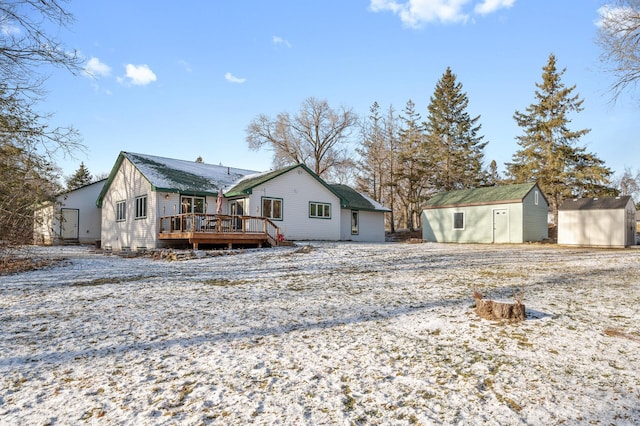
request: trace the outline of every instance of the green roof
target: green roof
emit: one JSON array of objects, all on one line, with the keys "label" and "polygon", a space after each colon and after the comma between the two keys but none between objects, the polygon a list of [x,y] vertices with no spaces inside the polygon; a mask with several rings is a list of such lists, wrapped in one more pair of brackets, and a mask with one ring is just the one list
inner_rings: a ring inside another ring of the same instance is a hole
[{"label": "green roof", "polygon": [[380,211],[391,211],[378,203],[364,196],[348,186],[339,184],[328,184],[305,165],[301,163],[277,170],[254,175],[250,175],[242,179],[234,186],[224,193],[224,197],[235,197],[250,194],[254,188],[288,172],[297,168],[301,168],[340,199],[341,208],[347,208],[363,210]]},{"label": "green roof", "polygon": [[463,190],[456,190],[437,193],[426,202],[423,207],[427,209],[450,207],[468,206],[488,204],[497,204],[521,202],[533,188],[538,185],[535,183],[519,184],[485,187]]},{"label": "green roof", "polygon": [[341,184],[330,184],[329,186],[340,196],[341,200],[342,208],[347,208],[360,210],[381,211],[390,211],[389,209],[374,201],[364,196],[349,186]]},{"label": "green roof", "polygon": [[[260,185],[292,170],[298,167],[302,167],[306,169],[310,172],[303,164],[299,164],[272,171],[258,174],[250,175],[242,179],[236,184],[224,193],[224,197],[231,197],[244,195],[252,193],[252,189],[259,185]],[[312,172],[311,174],[315,176]]]},{"label": "green roof", "polygon": [[221,188],[232,185],[243,177],[257,172],[253,171],[203,163],[121,151],[97,201],[97,206],[101,207],[103,199],[124,160],[127,159],[150,184],[153,191],[178,193],[202,196],[216,196]]}]

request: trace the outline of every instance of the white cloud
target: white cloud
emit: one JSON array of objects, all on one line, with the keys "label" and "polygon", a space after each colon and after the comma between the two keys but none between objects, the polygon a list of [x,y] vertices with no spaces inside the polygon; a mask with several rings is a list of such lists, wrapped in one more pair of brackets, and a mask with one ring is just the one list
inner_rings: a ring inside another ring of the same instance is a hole
[{"label": "white cloud", "polygon": [[415,28],[419,28],[425,24],[434,22],[447,23],[465,23],[470,19],[471,13],[471,8],[466,6],[475,4],[474,13],[484,15],[494,12],[502,8],[507,8],[512,6],[516,0],[484,0],[480,1],[468,0],[408,0],[404,1],[390,0],[370,0],[370,10],[374,12],[382,12],[389,11],[399,16],[403,24],[409,27]]},{"label": "white cloud", "polygon": [[277,46],[278,45],[283,45],[289,48],[291,48],[292,47],[289,41],[278,36],[273,36],[272,39],[273,44]]},{"label": "white cloud", "polygon": [[492,13],[500,9],[505,8],[510,8],[515,2],[515,0],[485,0],[480,4],[476,5],[474,10],[476,14],[484,15]]},{"label": "white cloud", "polygon": [[129,79],[129,83],[135,85],[146,85],[151,83],[157,80],[157,77],[153,71],[145,64],[140,65],[126,64],[126,73],[125,77]]},{"label": "white cloud", "polygon": [[8,36],[21,34],[21,32],[20,28],[16,26],[11,23],[3,22],[0,26],[0,30],[3,34]]},{"label": "white cloud", "polygon": [[606,4],[601,7],[597,11],[600,17],[597,21],[595,21],[596,26],[601,27],[606,26],[609,31],[613,32],[620,31],[625,25],[634,26],[635,22],[634,16],[637,14],[629,7],[616,7]]},{"label": "white cloud", "polygon": [[107,77],[111,74],[111,67],[103,63],[96,57],[92,57],[86,64],[83,70],[87,75],[94,78]]},{"label": "white cloud", "polygon": [[225,78],[228,82],[241,84],[245,82],[247,80],[244,78],[240,78],[236,77],[229,72],[228,71],[225,75]]}]

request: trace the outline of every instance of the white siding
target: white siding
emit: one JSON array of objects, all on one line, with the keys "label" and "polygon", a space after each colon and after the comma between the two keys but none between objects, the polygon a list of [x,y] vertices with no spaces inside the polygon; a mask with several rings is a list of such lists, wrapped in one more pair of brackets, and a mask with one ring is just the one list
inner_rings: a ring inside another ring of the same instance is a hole
[{"label": "white siding", "polygon": [[368,242],[385,242],[385,229],[384,212],[379,212],[358,210],[359,218],[359,232],[355,235],[351,233],[351,217],[352,209],[342,209],[341,216],[341,239],[345,241]]},{"label": "white siding", "polygon": [[559,210],[558,215],[558,244],[565,245],[620,247],[628,246],[634,244],[633,224],[629,217],[635,217],[635,209],[631,200],[625,209],[578,210]]},{"label": "white siding", "polygon": [[105,181],[101,181],[64,194],[57,197],[54,215],[54,207],[50,206],[41,211],[37,212],[38,218],[34,232],[34,242],[38,244],[55,244],[59,242],[59,237],[61,232],[60,213],[60,209],[71,209],[78,210],[78,241],[83,244],[94,244],[101,238],[101,209],[97,207],[96,203],[99,195]]},{"label": "white siding", "polygon": [[50,245],[55,243],[57,239],[57,235],[56,228],[60,228],[58,224],[54,225],[55,220],[54,217],[54,205],[49,205],[35,210],[34,215],[34,233],[33,240],[34,244],[45,245]]},{"label": "white siding", "polygon": [[[133,251],[140,247],[155,248],[157,243],[158,221],[157,193],[152,191],[149,183],[126,158],[116,173],[103,199],[102,210],[102,247],[110,246],[115,250],[120,250],[124,247],[130,247]],[[136,197],[147,195],[147,218],[135,219]],[[126,201],[126,220],[116,222],[116,203],[120,201]]]},{"label": "white siding", "polygon": [[[280,228],[280,232],[287,240],[330,240],[335,241],[340,239],[340,199],[330,191],[321,183],[302,168],[297,168],[253,188],[245,213],[252,216],[261,216],[262,198],[269,197],[282,199],[283,216],[282,220],[273,220],[274,224]],[[309,206],[310,202],[326,203],[331,205],[331,219],[309,218]]]}]

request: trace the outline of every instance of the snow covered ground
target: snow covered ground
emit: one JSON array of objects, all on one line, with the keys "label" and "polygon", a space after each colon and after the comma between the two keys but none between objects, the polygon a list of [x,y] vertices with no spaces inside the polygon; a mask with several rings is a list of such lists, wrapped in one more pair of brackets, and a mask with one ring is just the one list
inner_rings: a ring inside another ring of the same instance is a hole
[{"label": "snow covered ground", "polygon": [[[562,248],[550,245],[478,245],[314,243],[311,253],[298,253],[296,247],[248,251],[242,254],[172,262],[91,254],[87,248],[49,248],[37,250],[70,260],[51,269],[0,277],[0,423],[4,425],[129,424],[282,424],[286,425],[351,424],[453,424],[472,425],[639,424],[640,412],[640,249],[604,250]],[[524,287],[528,320],[516,326],[479,319],[472,309],[474,286],[491,299],[511,300],[514,291]]]}]

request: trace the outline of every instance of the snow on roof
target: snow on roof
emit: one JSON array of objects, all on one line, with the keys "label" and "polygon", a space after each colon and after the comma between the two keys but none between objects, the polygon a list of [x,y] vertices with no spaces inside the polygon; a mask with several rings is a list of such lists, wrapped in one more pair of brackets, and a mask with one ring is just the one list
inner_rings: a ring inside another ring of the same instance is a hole
[{"label": "snow on roof", "polygon": [[123,152],[124,156],[146,177],[156,190],[177,190],[185,192],[206,193],[217,194],[220,188],[230,187],[245,176],[255,174],[260,172],[250,170],[177,159],[173,159],[144,154]]}]

